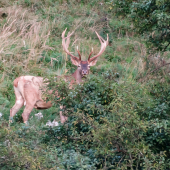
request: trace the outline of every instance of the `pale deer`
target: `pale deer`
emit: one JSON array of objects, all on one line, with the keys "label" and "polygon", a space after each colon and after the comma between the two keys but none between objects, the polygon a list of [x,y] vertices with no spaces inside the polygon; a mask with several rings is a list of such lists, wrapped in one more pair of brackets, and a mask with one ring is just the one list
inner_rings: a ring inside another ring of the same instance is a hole
[{"label": "pale deer", "polygon": [[[24,123],[27,123],[30,114],[33,108],[40,109],[47,109],[51,107],[52,105],[50,101],[46,103],[46,102],[43,101],[42,97],[42,93],[41,89],[46,88],[46,83],[44,83],[44,81],[43,77],[31,76],[23,76],[16,78],[13,83],[16,99],[16,100],[15,104],[10,111],[10,121],[13,117],[19,110],[25,104],[25,108],[22,114],[23,119]],[[64,76],[65,81],[71,80],[70,84],[69,85],[72,89],[72,85],[76,83],[77,84],[81,83],[83,77],[89,74],[90,66],[94,66],[96,63],[99,56],[105,51],[106,47],[108,44],[108,34],[106,42],[96,31],[97,37],[98,37],[101,44],[101,48],[98,54],[90,58],[93,52],[93,49],[91,52],[89,56],[87,61],[83,61],[82,62],[80,53],[77,48],[78,55],[79,53],[79,58],[75,56],[69,52],[68,48],[70,41],[70,39],[71,35],[75,32],[69,33],[68,34],[66,38],[65,35],[66,29],[64,30],[62,34],[62,45],[64,50],[67,54],[71,56],[71,60],[72,64],[76,65],[77,67],[76,71],[71,75],[69,76]],[[60,111],[60,115],[61,123],[64,123],[67,119],[67,117],[62,115],[62,111]],[[64,107],[60,106],[61,110]]]}]

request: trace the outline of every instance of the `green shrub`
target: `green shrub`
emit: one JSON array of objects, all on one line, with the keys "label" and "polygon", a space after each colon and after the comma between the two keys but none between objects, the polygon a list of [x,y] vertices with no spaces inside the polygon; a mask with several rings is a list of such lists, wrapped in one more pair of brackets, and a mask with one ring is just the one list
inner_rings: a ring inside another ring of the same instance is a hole
[{"label": "green shrub", "polygon": [[125,167],[148,168],[153,166],[155,168],[164,168],[167,164],[163,161],[165,150],[163,150],[162,154],[158,153],[154,153],[152,149],[147,144],[145,136],[149,126],[151,123],[140,118],[140,112],[144,112],[148,107],[152,107],[154,104],[152,98],[148,96],[148,91],[144,88],[133,82],[127,81],[120,83],[115,79],[117,78],[113,72],[104,72],[99,78],[92,76],[86,80],[85,84],[76,86],[74,90],[70,90],[65,82],[56,83],[52,82],[49,88],[56,89],[61,97],[57,98],[53,98],[57,107],[60,105],[64,105],[63,113],[69,117],[68,123],[61,127],[57,127],[49,130],[44,137],[43,142],[52,146],[53,142],[62,143],[63,152],[69,149],[73,149],[90,158],[91,163],[95,163],[96,168],[121,168]]},{"label": "green shrub", "polygon": [[116,14],[125,16],[132,21],[136,32],[138,32],[142,37],[144,34],[146,41],[147,47],[152,50],[163,51],[163,52],[169,50],[169,46],[170,44],[169,40],[170,34],[169,24],[170,12],[169,13],[170,6],[170,2],[167,0],[154,0],[150,1],[144,0],[140,1],[124,0],[111,0],[109,5],[113,6],[116,11]]}]

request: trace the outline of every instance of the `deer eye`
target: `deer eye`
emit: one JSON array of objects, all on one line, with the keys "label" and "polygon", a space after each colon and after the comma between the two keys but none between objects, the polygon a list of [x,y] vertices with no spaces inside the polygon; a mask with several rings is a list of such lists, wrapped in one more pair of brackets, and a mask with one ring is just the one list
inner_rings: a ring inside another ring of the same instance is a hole
[{"label": "deer eye", "polygon": [[81,67],[79,64],[78,67]]},{"label": "deer eye", "polygon": [[88,69],[90,69],[90,65],[88,65]]}]

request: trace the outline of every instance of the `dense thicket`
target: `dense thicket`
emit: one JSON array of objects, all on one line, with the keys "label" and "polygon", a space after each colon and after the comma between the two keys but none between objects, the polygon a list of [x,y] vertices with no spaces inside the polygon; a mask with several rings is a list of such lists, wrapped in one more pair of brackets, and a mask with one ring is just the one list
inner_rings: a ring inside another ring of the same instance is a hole
[{"label": "dense thicket", "polygon": [[[168,88],[159,84],[155,87],[151,87],[149,91],[144,87],[141,86],[134,82],[126,81],[120,84],[118,82],[117,75],[111,70],[103,73],[100,78],[92,77],[89,79],[89,83],[84,83],[83,86],[78,86],[73,90],[68,90],[66,83],[52,83],[53,89],[59,90],[61,98],[52,99],[59,105],[63,105],[67,107],[63,110],[68,117],[69,115],[69,122],[62,128],[50,129],[44,138],[44,143],[50,143],[62,141],[62,149],[64,150],[71,149],[79,151],[83,156],[89,156],[91,163],[95,164],[97,168],[117,169],[128,168],[126,167],[137,169],[147,169],[151,167],[155,169],[166,169],[169,165],[169,147],[168,143],[170,142],[169,133],[169,113],[170,109]],[[164,94],[160,94],[161,91]]]}]

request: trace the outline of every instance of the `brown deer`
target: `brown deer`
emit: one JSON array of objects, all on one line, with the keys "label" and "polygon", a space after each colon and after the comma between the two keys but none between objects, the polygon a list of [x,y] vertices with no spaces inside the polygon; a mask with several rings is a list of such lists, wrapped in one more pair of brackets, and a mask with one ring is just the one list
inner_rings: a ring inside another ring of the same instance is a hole
[{"label": "brown deer", "polygon": [[[47,84],[44,81],[43,77],[31,76],[22,76],[17,78],[13,82],[16,99],[16,100],[15,104],[10,111],[10,120],[12,120],[13,116],[17,113],[22,106],[25,105],[25,108],[22,114],[23,119],[24,123],[27,123],[30,114],[33,108],[40,109],[47,109],[51,107],[52,105],[50,101],[46,103],[46,102],[43,101],[42,97],[42,93],[41,89],[45,89]],[[77,69],[72,75],[68,76],[64,76],[65,81],[71,80],[70,84],[69,85],[72,89],[72,85],[76,83],[77,84],[81,83],[83,77],[89,74],[90,66],[94,66],[96,63],[99,56],[105,51],[106,47],[108,44],[108,34],[106,42],[96,31],[97,37],[98,37],[101,44],[101,48],[98,54],[90,58],[93,52],[93,49],[91,52],[89,56],[87,61],[83,61],[82,62],[80,53],[77,48],[78,55],[79,53],[79,58],[75,56],[69,52],[68,48],[70,41],[70,39],[71,35],[75,32],[69,33],[68,34],[66,38],[65,35],[66,29],[64,30],[62,34],[62,45],[64,50],[67,54],[71,56],[71,60],[72,64],[76,65]],[[62,111],[60,111],[60,115],[61,123],[64,123],[67,119],[67,117],[62,115]],[[60,106],[61,110],[64,106]]]}]

